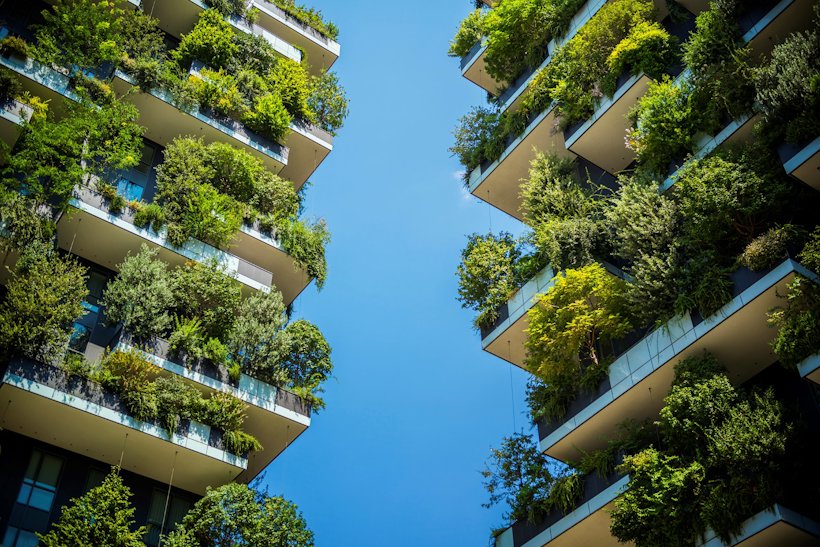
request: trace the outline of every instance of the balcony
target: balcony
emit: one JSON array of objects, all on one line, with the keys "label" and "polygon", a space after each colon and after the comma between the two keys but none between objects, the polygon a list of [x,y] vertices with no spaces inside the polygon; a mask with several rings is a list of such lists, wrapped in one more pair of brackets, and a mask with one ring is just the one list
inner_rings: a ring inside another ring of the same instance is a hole
[{"label": "balcony", "polygon": [[[523,286],[509,299],[507,303],[498,309],[498,318],[493,325],[481,329],[482,349],[523,369],[526,356],[525,344],[529,325],[528,311],[538,303],[538,297],[548,291],[554,284],[553,278],[557,275],[551,267],[547,266]],[[623,277],[624,273],[604,261],[602,265],[612,274],[619,277]]]},{"label": "balcony", "polygon": [[783,162],[784,168],[787,174],[819,191],[820,191],[820,137],[818,137],[803,146],[784,145],[780,147],[778,151]]},{"label": "balcony", "polygon": [[21,127],[24,123],[29,121],[33,113],[32,107],[13,99],[0,106],[0,138],[11,150],[18,139],[20,133]]},{"label": "balcony", "polygon": [[812,0],[767,0],[758,4],[748,3],[747,11],[741,18],[739,22],[744,39],[751,47],[754,55],[759,58],[769,54],[773,47],[784,40],[787,36],[793,32],[809,28],[814,20]]},{"label": "balcony", "polygon": [[565,147],[563,133],[554,131],[557,123],[553,106],[531,120],[522,134],[510,140],[501,156],[492,163],[483,164],[473,170],[469,176],[469,189],[472,194],[519,220],[523,220],[523,215],[520,209],[521,202],[519,192],[520,181],[528,177],[531,162],[535,157],[536,151],[558,155],[564,157],[574,157]]},{"label": "balcony", "polygon": [[324,35],[317,30],[293,17],[272,3],[264,0],[250,0],[249,7],[258,9],[257,24],[275,35],[305,51],[308,64],[312,73],[317,74],[330,69],[340,55],[341,47],[336,41]]},{"label": "balcony", "polygon": [[[199,20],[199,14],[209,6],[200,0],[166,0],[162,2],[151,3],[147,11],[158,20],[161,29],[172,36],[179,38],[183,34],[190,32]],[[237,17],[232,17],[228,19],[234,29],[244,33],[262,36],[274,49],[281,56],[298,62],[302,62],[302,52],[291,43],[266,30],[257,24],[248,22]]]},{"label": "balcony", "polygon": [[492,95],[498,95],[501,88],[505,87],[505,82],[498,81],[487,73],[486,68],[485,57],[487,50],[486,42],[482,40],[474,45],[469,52],[462,57],[460,61],[460,68],[463,77],[475,84]]},{"label": "balcony", "polygon": [[820,353],[816,353],[803,360],[798,366],[798,371],[801,377],[806,378],[812,381],[816,384],[820,385]]},{"label": "balcony", "polygon": [[[681,167],[695,160],[702,159],[722,145],[734,146],[748,141],[753,135],[754,128],[761,115],[745,115],[735,120],[731,120],[716,136],[701,135],[695,142],[695,149],[692,155]],[[664,192],[674,186],[680,168],[673,168],[673,172],[664,181],[659,187],[659,191]]]},{"label": "balcony", "polygon": [[[189,367],[174,361],[171,357],[168,342],[157,338],[150,347],[140,351],[144,358],[171,374],[176,374],[204,393],[223,392],[234,396],[248,405],[243,430],[257,438],[264,447],[263,451],[250,454],[246,470],[237,479],[248,483],[288,446],[310,426],[310,407],[300,397],[244,374],[240,376],[238,386],[232,385],[226,376],[214,367],[196,363]],[[128,335],[119,333],[112,349],[127,351],[138,348]]]},{"label": "balcony", "polygon": [[610,515],[615,499],[628,487],[629,477],[614,475],[605,479],[592,475],[584,477],[584,489],[581,500],[575,510],[565,515],[559,511],[553,511],[547,517],[537,524],[532,524],[525,521],[518,521],[496,538],[495,547],[540,547],[548,544],[552,547],[575,547],[581,545],[596,546],[616,546],[621,545],[610,533]]},{"label": "balcony", "polygon": [[235,479],[248,468],[248,460],[223,450],[220,432],[192,421],[181,428],[181,434],[170,435],[159,425],[139,421],[127,415],[125,406],[116,394],[107,391],[100,385],[78,377],[70,377],[58,368],[29,360],[13,360],[3,374],[0,395],[7,402],[3,422],[4,428],[112,465],[121,464],[124,469],[166,483],[173,473],[174,486],[204,495],[207,484],[221,484]]},{"label": "balcony", "polygon": [[139,123],[146,128],[145,137],[163,146],[167,146],[176,137],[189,135],[203,138],[204,142],[226,142],[244,150],[260,159],[273,173],[280,173],[288,163],[288,149],[277,143],[264,138],[248,130],[240,123],[230,118],[199,110],[185,111],[176,107],[170,94],[164,90],[156,89],[149,92],[134,93],[135,83],[130,76],[117,69],[113,76],[112,87],[120,97],[128,93],[128,100],[139,108],[140,116]]},{"label": "balcony", "polygon": [[787,259],[767,273],[754,273],[741,268],[734,276],[734,298],[716,313],[704,319],[695,313],[676,318],[645,336],[618,357],[609,367],[609,375],[598,394],[580,398],[560,423],[539,423],[540,448],[548,455],[562,461],[572,461],[589,452],[605,447],[610,432],[627,419],[642,420],[656,416],[671,385],[674,374],[674,365],[685,358],[709,351],[721,362],[726,364],[728,377],[736,384],[742,383],[775,361],[770,344],[776,332],[767,325],[767,311],[780,303],[779,295],[785,294],[788,284],[797,273],[816,280],[816,276],[791,259]]},{"label": "balcony", "polygon": [[[40,63],[30,58],[23,58],[15,56],[0,56],[0,65],[11,70],[21,77],[20,81],[23,89],[49,102],[49,110],[58,114],[63,111],[63,99],[67,99],[79,102],[79,98],[72,89],[70,78],[66,75]],[[8,31],[5,27],[0,27],[0,37],[7,35]]]},{"label": "balcony", "polygon": [[[788,508],[778,503],[766,510],[760,512],[745,521],[739,534],[733,538],[732,545],[747,547],[772,546],[807,546],[820,544],[820,523],[798,512]],[[724,543],[717,538],[711,530],[707,532],[706,541],[702,542],[699,547],[723,547]]]},{"label": "balcony", "polygon": [[[128,207],[116,214],[111,213],[102,195],[85,186],[77,188],[71,202],[72,208],[58,219],[58,240],[60,247],[100,265],[113,270],[129,253],[136,254],[143,243],[159,249],[159,258],[171,266],[180,265],[189,260],[204,262],[214,259],[224,267],[227,273],[242,283],[243,291],[247,294],[260,290],[267,292],[274,284],[282,293],[287,305],[291,303],[310,281],[304,272],[296,269],[293,259],[278,247],[255,238],[249,229],[241,234],[241,241],[258,241],[257,245],[263,245],[267,253],[267,263],[276,267],[275,274],[252,262],[196,240],[189,240],[181,247],[176,247],[167,240],[165,228],[159,231],[137,227],[133,222],[134,214]],[[242,244],[243,253],[252,255],[258,251]]]}]

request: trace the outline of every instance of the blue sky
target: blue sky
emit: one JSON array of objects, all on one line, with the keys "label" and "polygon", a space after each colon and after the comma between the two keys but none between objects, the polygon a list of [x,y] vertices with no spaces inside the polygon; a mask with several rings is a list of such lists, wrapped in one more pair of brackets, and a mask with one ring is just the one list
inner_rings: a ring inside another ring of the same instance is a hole
[{"label": "blue sky", "polygon": [[332,343],[336,378],[327,384],[327,409],[316,417],[308,431],[268,468],[266,480],[272,492],[284,494],[299,505],[322,547],[487,546],[490,528],[501,523],[500,511],[480,507],[486,498],[479,473],[491,448],[516,427],[527,427],[523,397],[526,375],[481,350],[479,336],[471,327],[472,314],[457,303],[455,271],[467,233],[519,228],[514,220],[467,195],[458,179],[459,163],[448,154],[452,129],[461,113],[484,100],[484,92],[460,76],[457,60],[446,56],[448,44],[460,21],[471,9],[471,0],[396,2],[388,1],[316,0],[315,4],[341,28],[342,57],[335,65],[351,97],[351,114],[330,155],[313,178],[307,201],[307,215],[326,217],[334,237],[328,251],[329,279],[321,293],[310,287],[296,302],[296,315],[317,323]]}]

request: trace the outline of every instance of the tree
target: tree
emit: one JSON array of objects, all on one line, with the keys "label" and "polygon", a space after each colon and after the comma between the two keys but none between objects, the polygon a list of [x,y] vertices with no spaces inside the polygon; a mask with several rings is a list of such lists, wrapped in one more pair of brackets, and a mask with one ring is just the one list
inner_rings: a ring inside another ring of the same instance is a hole
[{"label": "tree", "polygon": [[288,379],[286,387],[293,390],[298,395],[309,400],[314,410],[324,408],[324,401],[315,394],[322,391],[320,387],[331,375],[333,368],[331,357],[331,347],[319,329],[310,322],[303,320],[298,320],[289,324],[280,334],[280,349],[281,353],[276,367],[281,369]]},{"label": "tree", "polygon": [[119,274],[107,286],[103,296],[103,303],[106,308],[106,316],[110,321],[120,323],[136,338],[141,341],[146,341],[165,332],[169,328],[171,319],[169,313],[174,301],[171,283],[171,276],[164,262],[156,258],[158,251],[143,244],[137,255],[127,257],[119,266]]},{"label": "tree", "polygon": [[275,384],[282,385],[288,380],[283,376],[276,374],[276,363],[278,352],[277,338],[286,321],[285,308],[281,293],[274,289],[267,293],[259,292],[242,301],[238,309],[233,328],[230,334],[229,347],[234,361],[239,363],[246,372],[264,372]]},{"label": "tree", "polygon": [[62,359],[73,331],[73,322],[86,313],[82,303],[88,292],[86,285],[86,269],[73,258],[60,256],[48,244],[40,242],[23,250],[7,285],[8,292],[4,301],[0,305],[0,343],[6,355],[21,354],[44,363],[54,363]]},{"label": "tree", "polygon": [[307,527],[307,523],[294,504],[280,497],[271,497],[257,492],[245,484],[230,483],[215,489],[209,488],[205,496],[193,506],[175,532],[166,537],[162,543],[168,547],[236,547],[245,546],[268,547],[314,547],[313,534]]},{"label": "tree", "polygon": [[602,266],[596,263],[577,269],[569,269],[555,278],[553,287],[538,299],[538,303],[529,311],[529,326],[526,347],[528,352],[527,367],[534,373],[546,379],[552,374],[563,370],[574,369],[581,373],[582,369],[588,366],[597,368],[603,366],[599,343],[613,340],[625,335],[632,326],[626,312],[624,296],[626,282],[611,274]]},{"label": "tree", "polygon": [[493,448],[488,462],[481,475],[485,478],[484,486],[490,496],[484,507],[491,507],[504,502],[509,509],[504,519],[514,520],[525,519],[533,521],[548,510],[550,493],[556,478],[552,473],[547,459],[530,436],[523,433],[517,433],[503,439],[500,448]]},{"label": "tree", "polygon": [[123,482],[118,469],[114,466],[101,485],[92,489],[82,496],[71,500],[70,505],[63,507],[60,518],[46,535],[38,535],[44,547],[81,547],[93,545],[116,547],[143,547],[142,538],[145,533],[145,527],[134,528],[135,522],[133,517],[135,510],[130,503],[131,491]]}]

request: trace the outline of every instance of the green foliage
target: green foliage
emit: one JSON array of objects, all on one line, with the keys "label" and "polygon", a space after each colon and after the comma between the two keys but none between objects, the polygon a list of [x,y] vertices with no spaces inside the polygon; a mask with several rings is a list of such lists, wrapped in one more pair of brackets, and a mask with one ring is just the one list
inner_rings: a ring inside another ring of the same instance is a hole
[{"label": "green foliage", "polygon": [[253,436],[241,431],[228,430],[224,432],[223,439],[226,447],[229,452],[240,455],[244,455],[252,451],[257,451],[262,450],[262,444]]},{"label": "green foliage", "polygon": [[307,99],[307,106],[315,123],[324,130],[335,136],[343,126],[349,112],[348,101],[345,90],[341,84],[336,73],[332,72],[323,72],[320,76],[314,78],[310,95]]},{"label": "green foliage", "polygon": [[813,272],[820,272],[820,225],[817,225],[810,235],[809,240],[798,255],[798,259],[800,263]]},{"label": "green foliage", "polygon": [[189,261],[174,271],[172,279],[173,292],[175,296],[175,309],[178,316],[190,318],[196,317],[200,319],[203,332],[211,337],[218,337],[224,332],[230,331],[234,321],[235,315],[241,301],[241,287],[238,281],[226,275],[216,263],[206,264]]},{"label": "green foliage", "polygon": [[523,279],[517,266],[524,253],[522,243],[506,232],[502,232],[497,235],[491,233],[486,236],[475,234],[469,236],[467,245],[462,252],[462,260],[457,269],[459,279],[458,298],[463,307],[475,310],[478,314],[474,322],[476,327],[489,326],[496,320],[498,310],[527,279]]},{"label": "green foliage", "polygon": [[203,402],[203,398],[197,389],[183,381],[179,376],[173,374],[168,376],[159,376],[154,382],[156,393],[158,409],[158,418],[166,430],[169,436],[176,432],[182,419],[195,419],[200,416]]},{"label": "green foliage", "polygon": [[532,372],[539,375],[549,384],[551,375],[561,371],[575,370],[580,374],[584,366],[601,364],[602,358],[599,354],[599,343],[614,340],[626,334],[632,327],[626,314],[624,296],[625,282],[611,274],[599,264],[592,264],[578,269],[569,269],[555,278],[553,287],[539,297],[538,304],[529,311],[529,326],[526,346],[528,351],[527,366]]},{"label": "green foliage", "polygon": [[579,501],[583,493],[583,484],[581,475],[577,473],[572,473],[557,477],[551,488],[548,500],[549,505],[557,509],[565,514],[569,513],[576,509]]},{"label": "green foliage", "polygon": [[45,22],[36,28],[37,45],[35,55],[39,60],[47,64],[53,63],[72,69],[95,69],[107,61],[118,61],[122,55],[121,44],[121,23],[123,12],[115,1],[71,0],[57,0],[50,9],[43,10],[42,15]]},{"label": "green foliage", "polygon": [[748,244],[739,258],[739,263],[753,271],[760,271],[771,267],[788,256],[788,246],[800,237],[800,229],[796,226],[788,224],[780,226],[773,227],[753,240]]},{"label": "green foliage", "polygon": [[268,93],[256,98],[253,109],[246,111],[242,118],[242,122],[250,129],[272,140],[280,141],[286,137],[289,132],[292,118],[280,96]]},{"label": "green foliage", "polygon": [[37,203],[16,192],[0,190],[0,222],[4,231],[3,236],[0,240],[0,248],[7,252],[14,249],[21,250],[52,241],[56,232],[56,224],[37,207]]},{"label": "green foliage", "polygon": [[135,123],[139,115],[135,106],[122,102],[117,102],[97,108],[66,102],[66,115],[59,120],[35,118],[25,126],[3,171],[3,182],[7,188],[18,191],[25,187],[28,196],[40,203],[48,201],[63,207],[67,204],[74,188],[83,182],[90,174],[105,179],[107,174],[120,169],[127,169],[137,164],[142,144],[142,128]]},{"label": "green foliage", "polygon": [[285,387],[309,402],[314,411],[325,408],[325,402],[317,395],[322,392],[321,386],[332,375],[331,347],[319,329],[314,325],[304,320],[297,320],[287,325],[280,335],[281,352],[277,365],[279,369],[283,370],[288,382]]},{"label": "green foliage", "polygon": [[223,143],[204,144],[201,140],[189,137],[174,139],[165,150],[165,160],[157,169],[157,199],[170,225],[177,226],[173,243],[180,244],[192,237],[204,240],[218,246],[225,246],[231,241],[241,225],[243,218],[253,219],[262,214],[270,216],[278,223],[296,216],[299,208],[299,199],[291,183],[268,171],[260,160],[243,151]]},{"label": "green foliage", "polygon": [[224,16],[227,17],[233,16],[242,17],[246,15],[246,3],[242,0],[208,0],[206,3]]},{"label": "green foliage", "polygon": [[18,96],[22,90],[22,86],[20,82],[13,72],[5,67],[0,67],[0,105],[4,105]]},{"label": "green foliage", "polygon": [[521,190],[525,218],[534,231],[533,242],[540,256],[556,269],[581,266],[594,262],[596,257],[605,255],[606,235],[602,220],[603,207],[602,192],[589,181],[581,182],[575,177],[572,161],[539,153],[532,163],[528,179],[522,183]]},{"label": "green foliage", "polygon": [[737,118],[751,109],[754,92],[750,67],[750,50],[742,38],[737,22],[738,13],[734,0],[711,2],[710,9],[701,12],[696,19],[696,29],[683,45],[683,58],[685,66],[690,70],[694,89],[692,98],[699,119],[698,123],[703,130],[711,133],[720,128],[723,117]]},{"label": "green foliage", "polygon": [[533,522],[550,510],[549,498],[551,490],[557,478],[551,473],[546,456],[540,451],[537,445],[531,437],[522,433],[517,433],[503,439],[500,448],[493,448],[489,459],[482,475],[485,479],[484,486],[490,496],[484,507],[491,507],[501,503],[506,504],[509,510],[503,517],[507,520],[526,520]]},{"label": "green foliage", "polygon": [[763,110],[768,132],[773,132],[775,137],[779,136],[790,142],[799,143],[814,138],[817,134],[817,128],[820,123],[820,36],[816,29],[806,32],[798,32],[791,35],[782,43],[774,47],[769,60],[755,71],[756,100]]},{"label": "green foliage", "polygon": [[156,203],[151,203],[149,204],[144,204],[135,212],[133,221],[136,226],[142,228],[151,229],[157,233],[166,223],[166,219],[165,214],[161,206]]},{"label": "green foliage", "polygon": [[654,172],[664,175],[671,160],[680,160],[684,155],[694,150],[694,136],[698,128],[691,102],[691,90],[687,84],[676,85],[668,77],[659,82],[651,81],[646,92],[638,101],[629,114],[632,126],[627,135],[627,146],[636,152],[637,158],[641,165]]},{"label": "green foliage", "polygon": [[124,328],[138,340],[146,341],[164,332],[170,325],[171,319],[168,311],[175,301],[171,277],[166,264],[157,258],[158,249],[150,249],[147,245],[143,244],[138,254],[126,258],[118,267],[119,274],[109,282],[103,295],[103,303],[106,308],[106,316],[110,322],[123,324]]},{"label": "green foliage", "polygon": [[777,333],[771,347],[782,365],[790,367],[794,367],[807,357],[820,350],[820,288],[817,283],[799,275],[789,284],[787,294],[781,297],[784,304],[769,311],[768,318],[769,325],[777,329]]},{"label": "green foliage", "polygon": [[210,9],[200,12],[198,22],[191,31],[183,36],[177,49],[171,52],[171,56],[178,66],[180,70],[187,71],[192,61],[198,60],[216,69],[228,67],[234,57],[238,54],[239,48],[234,39],[234,32],[230,24],[217,10]]},{"label": "green foliage", "polygon": [[238,87],[235,77],[227,73],[222,69],[215,71],[204,67],[200,72],[201,78],[190,77],[199,104],[204,107],[210,108],[223,115],[230,115],[245,109],[244,98]]},{"label": "green foliage", "polygon": [[482,9],[476,9],[469,14],[461,23],[458,31],[450,43],[448,54],[457,57],[462,57],[468,53],[476,43],[478,43],[486,33],[485,27],[486,11]]},{"label": "green foliage", "polygon": [[196,317],[186,318],[175,317],[174,324],[174,329],[168,340],[169,348],[174,355],[189,366],[193,362],[201,358],[203,351],[203,339],[202,324],[200,319]]},{"label": "green foliage", "polygon": [[311,278],[315,279],[317,287],[321,289],[324,285],[327,274],[327,267],[325,249],[330,240],[330,234],[323,219],[310,224],[290,219],[277,224],[276,235],[286,253],[292,258],[297,268],[304,269]]},{"label": "green foliage", "polygon": [[0,41],[0,54],[5,56],[14,55],[25,58],[30,56],[31,48],[25,39],[21,37],[12,35],[8,35]]},{"label": "green foliage", "polygon": [[[575,36],[555,51],[549,64],[535,75],[517,110],[500,114],[493,110],[477,108],[460,120],[460,125],[454,132],[456,142],[451,150],[469,171],[484,162],[496,160],[503,152],[506,142],[523,131],[531,119],[553,105],[563,127],[588,118],[594,111],[597,100],[604,94],[611,95],[622,70],[628,66],[633,72],[646,69],[648,76],[658,78],[671,61],[674,40],[669,34],[655,26],[654,4],[647,0],[617,0],[605,4]],[[518,39],[529,40],[529,34],[521,34]],[[532,5],[533,0],[521,1]],[[613,51],[612,68],[609,63]]]},{"label": "green foliage", "polygon": [[693,545],[709,527],[726,543],[738,532],[743,521],[755,513],[771,505],[781,494],[781,473],[786,467],[786,446],[794,431],[772,391],[745,393],[732,386],[719,363],[709,354],[685,360],[677,366],[675,379],[660,414],[658,448],[648,448],[625,458],[621,470],[630,474],[630,487],[616,502],[612,517],[611,531],[619,541],[635,541],[637,546],[674,545]]},{"label": "green foliage", "polygon": [[73,322],[85,313],[82,303],[88,292],[86,285],[86,269],[73,258],[62,256],[45,244],[41,243],[21,250],[21,255],[6,285],[7,293],[0,305],[0,347],[6,356],[20,354],[44,363],[57,363],[61,361],[66,350],[73,330]]},{"label": "green foliage", "polygon": [[308,100],[311,92],[312,81],[310,76],[301,64],[291,59],[279,59],[269,77],[269,82],[272,94],[279,97],[286,110],[292,118],[312,121],[313,114],[308,104]]},{"label": "green foliage", "polygon": [[503,152],[503,136],[496,139],[496,135],[500,120],[498,110],[481,107],[475,107],[459,120],[459,124],[454,131],[455,143],[449,150],[453,155],[458,157],[459,161],[467,170],[467,174],[484,162],[497,157]]},{"label": "green foliage", "polygon": [[[203,411],[204,421],[226,432],[233,431],[239,432],[246,418],[247,405],[235,397],[226,393],[216,392],[205,400]],[[248,450],[243,451],[235,451],[235,453],[244,453]]]},{"label": "green foliage", "polygon": [[264,372],[265,376],[279,385],[284,385],[287,379],[277,373],[276,363],[279,350],[277,336],[286,323],[285,308],[281,294],[276,290],[269,293],[257,293],[242,301],[238,309],[228,345],[234,362],[241,363],[243,370],[259,374]]},{"label": "green foliage", "polygon": [[272,0],[273,5],[274,4],[299,21],[311,27],[327,37],[334,40],[338,39],[339,30],[333,22],[326,21],[321,12],[314,8],[310,8],[296,3],[295,0]]},{"label": "green foliage", "polygon": [[131,492],[119,475],[119,468],[113,467],[111,471],[105,478],[100,486],[93,488],[79,498],[74,498],[61,510],[59,519],[53,524],[46,535],[38,535],[41,545],[48,547],[71,547],[79,545],[104,545],[112,547],[138,547],[144,545],[142,539],[145,534],[145,526],[136,528],[134,516],[135,508],[130,504]]},{"label": "green foliage", "polygon": [[295,505],[279,497],[269,497],[256,492],[244,484],[230,483],[215,489],[209,488],[205,496],[195,504],[174,532],[165,538],[162,544],[172,547],[232,547],[238,545],[253,545],[261,547],[313,547],[313,533],[307,528],[307,524]]}]

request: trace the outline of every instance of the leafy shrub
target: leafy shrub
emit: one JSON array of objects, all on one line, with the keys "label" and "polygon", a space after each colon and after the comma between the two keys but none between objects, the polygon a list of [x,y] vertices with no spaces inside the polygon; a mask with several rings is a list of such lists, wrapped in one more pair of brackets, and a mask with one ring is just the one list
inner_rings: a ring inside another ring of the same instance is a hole
[{"label": "leafy shrub", "polygon": [[679,85],[666,78],[659,82],[651,81],[646,92],[638,101],[629,114],[632,126],[627,135],[627,146],[635,151],[641,165],[654,172],[665,174],[670,162],[674,160],[680,160],[684,155],[694,150],[694,136],[698,129],[696,117],[693,112],[690,98],[691,92],[687,84]]},{"label": "leafy shrub", "polygon": [[780,363],[789,367],[794,367],[807,357],[820,350],[820,289],[816,283],[802,276],[798,276],[789,284],[787,294],[781,297],[784,301],[782,305],[771,310],[768,315],[769,325],[777,329],[777,333],[772,343],[772,348]]},{"label": "leafy shrub", "polygon": [[299,21],[309,26],[331,39],[335,40],[338,38],[339,30],[332,22],[326,21],[321,12],[318,10],[298,4],[293,0],[273,0],[274,4]]},{"label": "leafy shrub", "polygon": [[221,69],[216,71],[206,68],[200,69],[201,78],[190,77],[196,94],[198,103],[204,107],[210,108],[224,115],[228,115],[245,110],[244,98],[241,93],[234,77]]},{"label": "leafy shrub", "polygon": [[338,130],[342,128],[349,112],[348,101],[345,90],[339,81],[338,76],[333,72],[324,72],[314,79],[310,95],[307,99],[307,105],[313,119],[317,125],[332,135],[336,135]]},{"label": "leafy shrub", "polygon": [[755,70],[756,100],[761,106],[766,120],[767,130],[789,142],[800,143],[815,137],[820,119],[820,60],[820,36],[816,30],[794,33],[781,44],[775,46],[768,61]]},{"label": "leafy shrub", "polygon": [[237,431],[229,430],[224,432],[223,439],[227,450],[235,454],[242,455],[249,453],[251,451],[258,451],[262,450],[262,445],[255,437],[242,431]]},{"label": "leafy shrub", "polygon": [[144,204],[135,212],[133,221],[136,226],[142,228],[151,229],[158,233],[166,223],[166,219],[165,214],[161,206],[156,203],[150,203],[148,204]]},{"label": "leafy shrub", "polygon": [[314,411],[325,408],[324,401],[317,395],[322,391],[321,386],[330,376],[333,370],[330,345],[316,326],[304,320],[297,320],[287,325],[280,335],[280,352],[277,368],[281,369],[287,379],[286,387],[309,402]]},{"label": "leafy shrub", "polygon": [[210,9],[200,12],[198,22],[191,31],[183,36],[178,47],[171,52],[171,56],[177,64],[179,69],[186,72],[194,60],[198,60],[215,69],[228,67],[234,57],[238,54],[239,48],[234,39],[234,32],[231,26],[217,10]]},{"label": "leafy shrub", "polygon": [[468,238],[468,242],[462,253],[462,260],[456,272],[459,278],[458,298],[463,307],[475,310],[478,314],[474,322],[476,327],[491,325],[497,319],[497,311],[526,280],[521,278],[517,265],[524,252],[521,242],[515,240],[511,234],[502,232],[497,235],[491,233],[484,237],[474,233]]},{"label": "leafy shrub", "polygon": [[14,99],[21,93],[22,87],[19,81],[12,71],[3,67],[0,70],[0,104],[5,104]]},{"label": "leafy shrub", "polygon": [[459,126],[454,130],[455,144],[448,150],[454,155],[458,157],[459,161],[466,169],[468,173],[486,161],[499,155],[503,152],[502,140],[495,141],[495,134],[499,124],[499,115],[497,110],[480,107],[474,107],[470,112],[459,120]]},{"label": "leafy shrub", "polygon": [[106,309],[106,316],[109,321],[123,324],[124,328],[140,341],[147,341],[163,333],[170,325],[171,318],[168,311],[175,300],[170,274],[165,263],[157,258],[158,249],[151,249],[144,243],[137,255],[127,257],[118,267],[119,274],[109,282],[104,292],[102,301]]},{"label": "leafy shrub", "polygon": [[786,257],[788,253],[788,247],[799,235],[799,228],[792,225],[785,225],[772,228],[749,243],[744,250],[739,259],[740,263],[753,271],[758,271],[767,269]]},{"label": "leafy shrub", "polygon": [[174,329],[168,341],[171,352],[181,359],[190,367],[191,363],[201,358],[202,354],[203,337],[202,324],[198,317],[186,318],[175,317],[175,324]]},{"label": "leafy shrub", "polygon": [[57,0],[50,9],[43,10],[42,14],[44,22],[35,28],[37,40],[36,57],[47,64],[55,63],[64,67],[78,67],[82,69],[97,69],[103,62],[119,60],[122,54],[119,44],[121,40],[121,23],[123,12],[116,3],[108,0],[98,2],[90,0]]},{"label": "leafy shrub", "polygon": [[217,365],[222,365],[226,364],[228,356],[228,349],[218,338],[212,337],[206,341],[202,347],[202,356]]},{"label": "leafy shrub", "polygon": [[158,418],[166,430],[169,436],[177,431],[183,419],[196,419],[201,410],[203,400],[198,390],[186,383],[178,375],[159,376],[154,382],[158,406]]},{"label": "leafy shrub", "polygon": [[291,59],[279,59],[269,77],[269,83],[271,87],[271,93],[279,97],[287,112],[295,119],[313,121],[313,113],[310,108],[308,102],[310,96],[312,83],[310,76],[301,64]]},{"label": "leafy shrub", "polygon": [[733,120],[751,109],[754,92],[749,64],[750,50],[743,40],[737,22],[737,4],[731,0],[711,3],[709,9],[702,12],[696,17],[696,29],[683,45],[683,62],[690,71],[694,89],[693,99],[701,128],[710,133],[718,130],[727,114]]},{"label": "leafy shrub", "polygon": [[21,250],[21,255],[11,273],[11,279],[6,283],[7,291],[5,299],[0,304],[0,347],[6,356],[20,354],[43,363],[57,363],[61,361],[66,350],[73,330],[73,323],[85,313],[82,302],[89,292],[86,286],[86,269],[73,258],[60,256],[48,246],[41,243]]},{"label": "leafy shrub", "polygon": [[119,547],[139,547],[145,544],[141,541],[147,530],[144,526],[136,527],[134,516],[135,510],[130,501],[132,494],[129,488],[125,486],[119,472],[119,468],[112,467],[111,472],[106,476],[101,485],[91,489],[82,496],[73,499],[63,507],[58,520],[52,524],[47,534],[37,534],[41,544],[47,547],[65,547],[71,545],[115,545]]},{"label": "leafy shrub", "polygon": [[256,99],[253,109],[246,112],[242,118],[242,122],[250,129],[257,132],[261,135],[275,141],[282,141],[288,134],[292,119],[281,98],[277,95],[268,93],[260,96]]},{"label": "leafy shrub", "polygon": [[131,414],[138,420],[150,422],[158,418],[159,404],[155,383],[153,381],[159,373],[159,368],[146,360],[137,352],[132,350],[127,352],[115,351],[104,356],[101,367],[104,372],[103,384],[119,393],[122,400]]},{"label": "leafy shrub", "polygon": [[806,267],[815,273],[820,272],[820,226],[816,226],[810,235],[809,240],[798,255],[798,260]]},{"label": "leafy shrub", "polygon": [[471,50],[473,46],[481,40],[485,33],[485,24],[486,12],[481,9],[476,9],[469,14],[461,23],[455,37],[451,40],[448,54],[452,56],[461,57],[465,55]]},{"label": "leafy shrub", "polygon": [[16,55],[25,58],[30,56],[30,49],[29,45],[24,38],[12,35],[8,35],[0,41],[0,54],[5,56]]},{"label": "leafy shrub", "polygon": [[208,6],[212,7],[225,17],[236,16],[241,17],[245,15],[246,9],[246,3],[241,0],[208,0],[207,2]]},{"label": "leafy shrub", "polygon": [[631,28],[628,35],[616,45],[607,58],[607,63],[611,76],[619,75],[627,71],[636,74],[643,73],[653,78],[657,78],[664,74],[675,58],[676,39],[670,35],[659,23],[652,21],[642,21]]},{"label": "leafy shrub", "polygon": [[37,203],[14,191],[0,191],[0,221],[3,227],[4,233],[0,241],[0,246],[4,251],[17,250],[22,250],[51,242],[56,232],[56,224],[37,207]]},{"label": "leafy shrub", "polygon": [[304,269],[309,276],[314,279],[319,290],[323,287],[327,274],[327,266],[325,254],[325,249],[330,240],[330,234],[323,219],[310,224],[290,219],[277,224],[277,236],[285,251],[294,260],[294,264],[299,268]]},{"label": "leafy shrub", "polygon": [[276,338],[286,322],[285,309],[281,293],[277,291],[266,293],[256,293],[243,300],[239,306],[233,328],[230,334],[229,345],[233,361],[241,364],[244,370],[251,372],[267,371],[266,376],[283,385],[287,380],[283,377],[278,377],[274,372],[279,351]]},{"label": "leafy shrub", "polygon": [[188,262],[174,271],[172,280],[175,299],[175,310],[179,316],[189,318],[200,318],[203,332],[210,337],[217,337],[231,329],[241,301],[241,287],[238,281],[226,275],[216,263],[204,264],[197,262]]},{"label": "leafy shrub", "polygon": [[[204,402],[203,415],[205,421],[218,428],[226,432],[241,430],[243,424],[246,418],[247,405],[235,397],[226,393],[219,392],[215,392]],[[240,454],[248,451],[234,451]]]},{"label": "leafy shrub", "polygon": [[59,367],[68,374],[85,378],[89,378],[93,372],[93,368],[83,354],[72,351],[67,351]]}]

